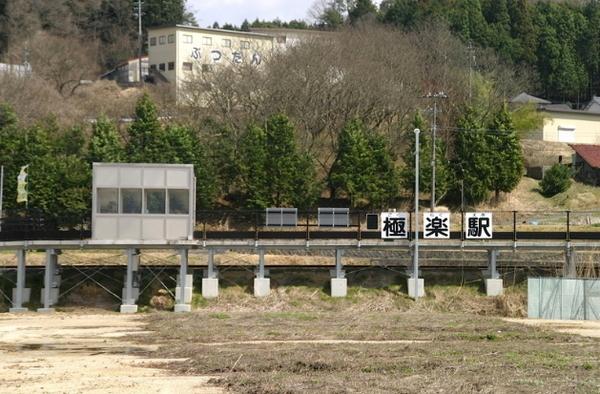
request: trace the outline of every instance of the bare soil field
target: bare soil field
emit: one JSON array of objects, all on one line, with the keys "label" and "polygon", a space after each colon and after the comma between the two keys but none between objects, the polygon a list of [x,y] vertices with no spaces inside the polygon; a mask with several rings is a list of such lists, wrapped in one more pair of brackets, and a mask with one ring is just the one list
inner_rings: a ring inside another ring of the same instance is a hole
[{"label": "bare soil field", "polygon": [[166,358],[189,358],[183,362],[174,361],[163,363],[163,367],[179,373],[218,376],[217,382],[234,392],[251,393],[302,393],[306,392],[365,393],[393,392],[404,393],[499,393],[598,392],[600,388],[600,339],[559,333],[548,327],[535,327],[490,317],[469,314],[389,311],[385,313],[360,313],[339,312],[199,312],[183,316],[164,314],[150,314],[148,329],[157,331],[157,335],[139,338],[146,343],[160,346],[157,353]]},{"label": "bare soil field", "polygon": [[144,345],[124,340],[125,336],[134,335],[141,336],[145,334],[143,316],[127,316],[116,314],[88,313],[60,313],[41,315],[32,313],[24,315],[0,314],[0,393],[203,393],[212,394],[224,391],[208,383],[210,376],[184,376],[171,373],[163,369],[151,368],[149,364],[166,361],[153,359],[156,345]]}]

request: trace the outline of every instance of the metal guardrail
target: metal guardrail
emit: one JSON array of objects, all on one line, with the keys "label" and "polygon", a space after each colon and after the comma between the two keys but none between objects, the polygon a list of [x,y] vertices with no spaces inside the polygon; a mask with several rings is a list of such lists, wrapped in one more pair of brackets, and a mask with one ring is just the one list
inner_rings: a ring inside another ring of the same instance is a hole
[{"label": "metal guardrail", "polygon": [[[380,229],[367,229],[367,215],[381,212],[357,210],[349,212],[349,222],[347,227],[319,226],[318,210],[298,211],[298,218],[296,226],[266,226],[266,211],[246,210],[201,210],[196,212],[196,222],[194,238],[199,240],[266,239],[311,240],[322,239],[381,239]],[[514,241],[529,240],[600,240],[600,211],[490,211],[493,215],[493,240],[510,240]],[[1,219],[0,241],[55,240],[85,240],[91,237],[91,217],[75,218],[46,218],[40,215],[24,216],[12,216]],[[451,217],[450,240],[465,240],[465,216],[463,212],[452,212]],[[414,213],[409,213],[408,240],[414,239]]]}]

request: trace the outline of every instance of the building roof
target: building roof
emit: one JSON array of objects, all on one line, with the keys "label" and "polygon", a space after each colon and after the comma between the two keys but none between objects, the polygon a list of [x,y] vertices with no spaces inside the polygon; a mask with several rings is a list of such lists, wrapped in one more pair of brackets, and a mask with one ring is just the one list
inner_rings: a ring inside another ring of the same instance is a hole
[{"label": "building roof", "polygon": [[593,96],[592,99],[587,105],[584,110],[588,112],[596,113],[600,113],[600,97],[596,96]]},{"label": "building roof", "polygon": [[547,100],[527,94],[526,92],[522,92],[510,100],[510,103],[519,104],[551,104],[551,102]]},{"label": "building roof", "polygon": [[590,167],[595,168],[600,168],[600,145],[571,144],[569,145],[575,150],[576,154],[580,156]]},{"label": "building roof", "polygon": [[594,116],[595,117],[600,116],[600,111],[598,112],[587,110],[577,110],[573,109],[567,104],[551,104],[549,105],[544,105],[540,106],[540,110],[548,112],[559,113],[566,113],[580,115]]},{"label": "building roof", "polygon": [[213,33],[219,33],[236,35],[247,36],[252,36],[260,38],[269,38],[273,39],[275,35],[254,32],[250,32],[233,30],[220,29],[212,28],[204,28],[195,26],[183,25],[178,24],[176,25],[166,25],[148,28],[148,31],[158,30],[162,29],[171,28],[176,28],[196,31],[200,32]]}]

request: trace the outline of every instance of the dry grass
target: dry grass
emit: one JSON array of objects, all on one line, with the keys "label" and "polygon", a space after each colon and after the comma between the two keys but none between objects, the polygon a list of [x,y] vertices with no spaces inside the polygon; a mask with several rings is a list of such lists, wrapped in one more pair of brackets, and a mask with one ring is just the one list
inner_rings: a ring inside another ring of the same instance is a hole
[{"label": "dry grass", "polygon": [[[218,375],[217,383],[237,392],[248,393],[361,392],[400,392],[404,393],[439,392],[532,392],[596,392],[600,389],[599,340],[559,334],[540,328],[527,327],[491,317],[460,313],[423,312],[431,307],[431,300],[423,300],[407,311],[391,310],[384,313],[347,310],[336,311],[252,312],[199,312],[188,315],[155,314],[148,317],[148,327],[157,334],[139,339],[161,344],[159,352],[163,357],[187,357],[188,361],[163,365],[178,372],[193,375]],[[271,343],[239,343],[245,341],[324,340],[402,340],[425,341],[413,343],[368,343],[336,344],[283,342]],[[216,342],[220,345],[210,346],[204,344]]]}]

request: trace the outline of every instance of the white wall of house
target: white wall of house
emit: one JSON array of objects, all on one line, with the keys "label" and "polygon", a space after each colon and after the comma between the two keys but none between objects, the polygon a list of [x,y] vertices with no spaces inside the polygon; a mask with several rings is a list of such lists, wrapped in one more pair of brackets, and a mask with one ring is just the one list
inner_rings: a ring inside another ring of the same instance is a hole
[{"label": "white wall of house", "polygon": [[583,144],[600,144],[600,114],[589,114],[582,111],[574,112],[555,112],[543,111],[543,118],[542,139],[545,141],[550,141]]}]

